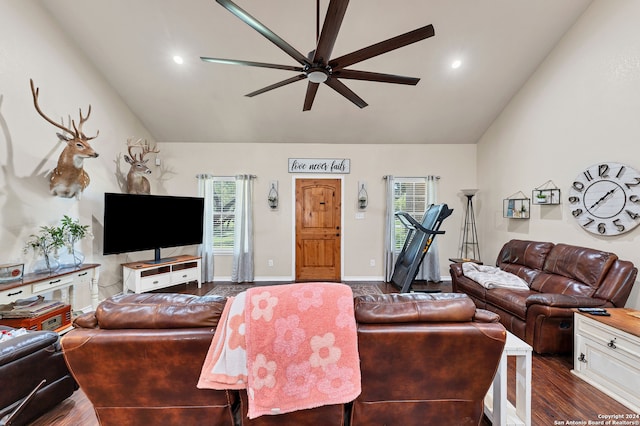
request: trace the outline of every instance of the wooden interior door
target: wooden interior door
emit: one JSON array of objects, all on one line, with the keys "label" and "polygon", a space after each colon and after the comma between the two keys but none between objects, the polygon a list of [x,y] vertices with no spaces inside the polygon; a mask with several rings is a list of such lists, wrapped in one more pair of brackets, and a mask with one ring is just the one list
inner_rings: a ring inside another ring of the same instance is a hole
[{"label": "wooden interior door", "polygon": [[297,179],[296,184],[296,254],[295,259],[296,281],[340,281],[341,277],[341,179]]}]

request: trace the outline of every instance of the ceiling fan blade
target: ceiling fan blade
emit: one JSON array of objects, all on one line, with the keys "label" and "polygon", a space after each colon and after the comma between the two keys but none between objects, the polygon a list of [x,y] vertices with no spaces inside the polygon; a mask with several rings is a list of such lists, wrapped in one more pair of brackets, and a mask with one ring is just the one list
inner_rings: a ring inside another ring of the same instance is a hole
[{"label": "ceiling fan blade", "polygon": [[271,90],[287,85],[306,78],[306,74],[301,74],[296,76],[282,81],[271,85],[250,93],[244,96],[253,97]]},{"label": "ceiling fan blade", "polygon": [[307,111],[311,110],[312,105],[314,101],[319,85],[318,83],[314,83],[310,81],[309,82],[307,88],[307,90],[304,102],[303,111]]},{"label": "ceiling fan blade", "polygon": [[302,72],[304,68],[294,66],[273,64],[249,61],[228,59],[205,57],[200,57],[201,61],[207,62],[223,64],[238,65],[269,68]]},{"label": "ceiling fan blade", "polygon": [[238,6],[230,0],[215,0],[233,14],[273,43],[299,63],[303,65],[310,65],[308,59],[293,47],[256,19]]},{"label": "ceiling fan blade", "polygon": [[389,83],[412,85],[415,85],[419,82],[420,78],[418,78],[380,73],[354,70],[341,69],[336,71],[332,74],[332,78],[339,78],[370,81]]},{"label": "ceiling fan blade", "polygon": [[328,65],[335,70],[343,68],[371,58],[425,39],[431,37],[435,34],[432,24],[426,26],[386,40],[331,60]]},{"label": "ceiling fan blade", "polygon": [[326,84],[358,106],[358,107],[363,108],[369,105],[362,99],[341,82],[337,79],[331,78],[324,83]]},{"label": "ceiling fan blade", "polygon": [[327,11],[322,29],[313,58],[313,62],[326,64],[330,57],[349,2],[349,0],[331,0]]}]

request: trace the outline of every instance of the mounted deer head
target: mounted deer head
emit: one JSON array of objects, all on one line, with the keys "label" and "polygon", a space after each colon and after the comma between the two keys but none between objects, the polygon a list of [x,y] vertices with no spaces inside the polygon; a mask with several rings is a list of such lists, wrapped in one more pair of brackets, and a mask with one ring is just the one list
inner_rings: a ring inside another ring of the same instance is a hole
[{"label": "mounted deer head", "polygon": [[90,183],[90,178],[83,168],[83,160],[86,158],[96,158],[98,155],[88,142],[98,136],[98,131],[94,137],[88,137],[81,131],[84,124],[88,119],[91,113],[91,105],[89,105],[87,115],[83,117],[81,108],[79,111],[79,124],[76,126],[75,120],[71,120],[73,129],[66,127],[62,124],[57,123],[45,115],[41,110],[38,103],[39,89],[34,87],[33,80],[29,80],[36,110],[46,121],[65,132],[63,133],[56,133],[60,140],[66,142],[67,145],[59,157],[57,167],[53,169],[50,179],[50,191],[52,195],[68,198],[75,197],[80,200],[82,192]]},{"label": "mounted deer head", "polygon": [[[144,158],[148,153],[158,153],[155,144],[152,149],[146,140],[143,142],[140,138],[134,143],[132,139],[128,139],[127,142],[128,151],[129,155],[124,156],[126,162],[130,164],[130,169],[127,176],[127,192],[130,194],[150,194],[150,186],[149,182],[144,175],[152,173],[146,164],[149,160]],[[135,148],[141,149],[137,156],[131,151]]]}]

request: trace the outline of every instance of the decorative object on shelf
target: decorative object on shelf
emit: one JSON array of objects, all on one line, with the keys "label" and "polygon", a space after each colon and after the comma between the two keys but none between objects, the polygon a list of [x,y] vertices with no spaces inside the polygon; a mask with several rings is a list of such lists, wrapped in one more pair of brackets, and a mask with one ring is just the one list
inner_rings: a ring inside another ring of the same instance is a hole
[{"label": "decorative object on shelf", "polygon": [[521,191],[517,191],[519,192],[515,193],[503,200],[503,217],[507,218],[520,219],[529,219],[530,215],[530,199]]},{"label": "decorative object on shelf", "polygon": [[[144,157],[150,153],[159,153],[155,145],[151,147],[147,140],[139,139],[134,142],[130,137],[127,141],[128,155],[124,155],[125,161],[130,165],[130,169],[127,175],[127,193],[132,194],[150,194],[150,184],[148,180],[144,175],[152,173],[151,169],[145,164],[149,161]],[[134,149],[139,151],[137,154],[133,152]]]},{"label": "decorative object on shelf", "polygon": [[273,181],[272,180],[270,189],[268,195],[268,203],[270,208],[275,210],[278,206],[278,191],[277,189],[278,183],[277,181]]},{"label": "decorative object on shelf", "polygon": [[97,137],[99,132],[93,137],[87,137],[82,130],[83,125],[88,119],[91,113],[91,105],[89,105],[87,115],[83,117],[81,108],[79,114],[79,122],[76,127],[75,120],[71,120],[72,129],[57,123],[45,115],[41,110],[38,103],[39,89],[34,87],[33,80],[30,80],[31,89],[36,110],[46,121],[65,132],[57,134],[58,138],[67,144],[59,157],[57,165],[53,170],[50,177],[50,191],[52,195],[67,198],[75,197],[80,200],[82,192],[90,183],[89,175],[83,170],[83,159],[88,158],[96,158],[99,154],[90,146],[89,141]]},{"label": "decorative object on shelf", "polygon": [[61,267],[57,259],[58,249],[64,246],[64,242],[61,228],[53,226],[41,226],[39,234],[32,234],[26,243],[23,250],[26,254],[31,250],[36,257],[33,267],[33,271],[37,273],[50,273],[55,271]]},{"label": "decorative object on shelf", "polygon": [[[60,226],[41,226],[39,234],[32,234],[26,243],[23,251],[26,253],[32,250],[36,257],[33,267],[33,272],[53,272],[62,267],[76,267],[80,265],[84,262],[84,256],[80,251],[75,248],[75,244],[85,237],[92,237],[91,233],[88,225],[80,225],[78,220],[65,215],[60,222]],[[64,247],[66,252],[60,254],[60,249]]]},{"label": "decorative object on shelf", "polygon": [[0,265],[0,283],[15,281],[22,279],[24,270],[24,263],[9,263]]},{"label": "decorative object on shelf", "polygon": [[560,189],[550,180],[541,185],[535,188],[532,192],[532,200],[533,204],[537,204],[556,205],[560,204]]},{"label": "decorative object on shelf", "polygon": [[478,189],[463,189],[462,192],[466,196],[467,200],[463,229],[459,254],[459,258],[465,260],[470,260],[481,261],[477,232],[472,197],[477,193]]},{"label": "decorative object on shelf", "polygon": [[80,225],[79,220],[65,215],[61,221],[62,236],[67,253],[60,256],[59,260],[61,267],[76,267],[80,265],[84,262],[85,257],[83,253],[75,247],[76,243],[86,237],[93,238],[88,225]]},{"label": "decorative object on shelf", "polygon": [[572,216],[576,219],[581,228],[593,234],[605,236],[615,236],[630,231],[640,224],[640,173],[630,166],[614,162],[602,162],[588,167],[577,176],[571,186],[568,199]]},{"label": "decorative object on shelf", "polygon": [[366,182],[359,182],[358,185],[359,190],[358,191],[358,208],[361,210],[365,210],[368,205],[368,194],[366,188]]}]

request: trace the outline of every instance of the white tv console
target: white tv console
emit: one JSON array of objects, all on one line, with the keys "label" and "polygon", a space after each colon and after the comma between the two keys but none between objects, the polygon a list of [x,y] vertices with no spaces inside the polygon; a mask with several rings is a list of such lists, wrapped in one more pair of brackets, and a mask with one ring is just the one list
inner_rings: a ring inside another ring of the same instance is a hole
[{"label": "white tv console", "polygon": [[171,258],[171,260],[160,263],[153,263],[150,261],[141,261],[122,264],[123,270],[123,293],[130,291],[137,293],[141,293],[190,282],[195,281],[201,289],[201,257],[186,255],[180,255]]},{"label": "white tv console", "polygon": [[71,305],[72,310],[78,310],[83,308],[77,304],[75,292],[77,286],[90,286],[91,300],[92,307],[95,309],[98,304],[98,286],[99,270],[100,264],[83,264],[77,267],[63,268],[51,273],[29,273],[24,275],[22,279],[10,282],[0,284],[0,304],[9,304],[21,299],[25,299],[37,295],[43,295],[48,293],[57,292],[61,293],[59,299],[66,303]]}]

